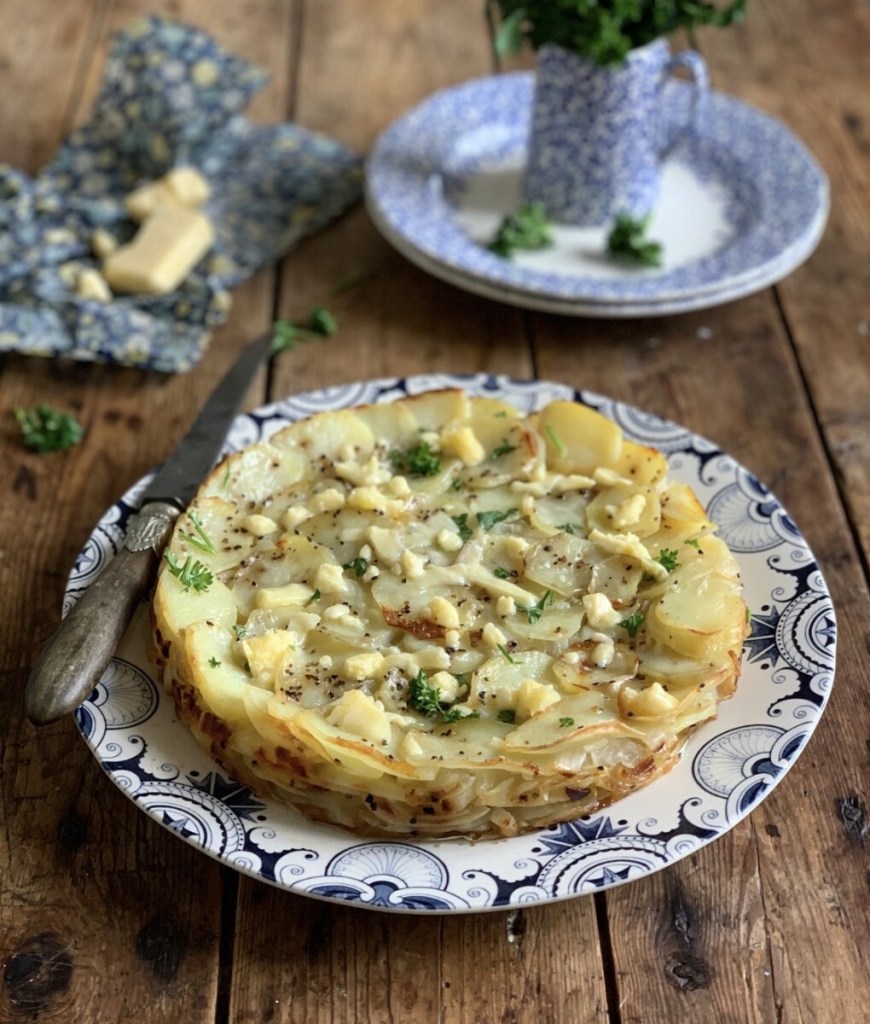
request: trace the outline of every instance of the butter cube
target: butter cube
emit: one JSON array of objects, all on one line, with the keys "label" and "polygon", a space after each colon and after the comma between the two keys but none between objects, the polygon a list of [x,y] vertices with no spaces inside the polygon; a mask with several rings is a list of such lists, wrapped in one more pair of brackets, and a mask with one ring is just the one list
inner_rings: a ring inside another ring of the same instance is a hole
[{"label": "butter cube", "polygon": [[85,267],[80,270],[76,281],[75,290],[78,295],[83,298],[103,303],[110,302],[112,298],[111,291],[106,281],[100,272],[93,268]]},{"label": "butter cube", "polygon": [[166,294],[174,291],[207,252],[214,240],[214,232],[210,221],[203,213],[180,206],[163,207],[147,219],[131,242],[110,253],[103,265],[104,277],[115,292],[129,293]]},{"label": "butter cube", "polygon": [[183,206],[197,208],[209,198],[210,190],[207,180],[193,167],[182,167],[174,169],[158,180],[144,184],[126,196],[125,205],[132,219],[141,222],[166,206],[174,207]]}]

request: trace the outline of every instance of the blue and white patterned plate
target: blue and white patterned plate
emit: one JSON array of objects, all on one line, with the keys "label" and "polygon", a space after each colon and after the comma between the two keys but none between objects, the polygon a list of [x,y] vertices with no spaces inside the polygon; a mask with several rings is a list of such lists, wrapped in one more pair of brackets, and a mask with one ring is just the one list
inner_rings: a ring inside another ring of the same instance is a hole
[{"label": "blue and white patterned plate", "polygon": [[[606,398],[556,384],[479,375],[466,377],[443,374],[349,384],[300,395],[236,419],[226,450],[243,447],[310,413],[394,398],[446,386],[463,386],[473,394],[501,397],[527,412],[555,398],[576,398],[612,417],[633,440],[655,445],[668,454],[672,477],[692,484],[739,561],[752,614],[752,633],[746,644],[742,676],[735,696],[721,706],[720,718],[703,726],[692,738],[674,771],[602,812],[518,838],[480,842],[368,840],[335,827],[310,822],[286,806],[258,797],[226,776],[175,718],[173,703],[156,682],[149,659],[147,608],[142,607],[104,678],[76,715],[80,730],[107,775],[151,817],[209,855],[253,877],[303,895],[390,911],[448,913],[479,911],[560,900],[635,880],[677,861],[725,833],[763,799],[794,762],[821,715],[833,682],[836,626],[830,596],[812,554],[787,513],[762,484],[710,442],[675,425]],[[118,549],[147,481],[142,479],[103,516],[77,560],[66,589],[65,612]]]},{"label": "blue and white patterned plate", "polygon": [[662,303],[710,295],[730,293],[763,277],[766,284],[783,277],[811,255],[822,235],[830,207],[827,177],[802,144],[782,123],[727,95],[711,92],[704,114],[692,132],[685,132],[694,95],[692,87],[676,80],[666,83],[663,94],[664,136],[670,147],[662,169],[661,195],[648,234],[664,244],[664,265],[660,268],[636,268],[604,257],[607,228],[555,227],[555,247],[502,259],[486,249],[502,217],[519,205],[534,80],[528,72],[482,78],[435,94],[391,126],[379,139],[367,163],[367,202],[373,218],[389,240],[418,253],[469,282],[483,282],[505,294],[506,300],[522,304],[525,296],[599,304]]}]

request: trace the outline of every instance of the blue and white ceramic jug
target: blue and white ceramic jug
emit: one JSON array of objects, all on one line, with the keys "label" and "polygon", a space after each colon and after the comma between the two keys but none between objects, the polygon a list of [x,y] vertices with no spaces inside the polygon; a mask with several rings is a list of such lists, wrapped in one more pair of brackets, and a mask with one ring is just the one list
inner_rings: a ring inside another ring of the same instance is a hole
[{"label": "blue and white ceramic jug", "polygon": [[[668,73],[678,66],[686,67],[692,75],[701,100],[708,87],[707,69],[700,55],[690,50],[672,56],[666,40],[658,40],[629,52],[624,65],[605,68],[552,43],[539,48],[528,160],[523,188],[525,201],[541,201],[551,220],[574,225],[601,225],[623,212],[639,217],[651,211],[657,200],[663,143],[661,137],[662,87]],[[701,114],[696,102],[693,117]]]}]

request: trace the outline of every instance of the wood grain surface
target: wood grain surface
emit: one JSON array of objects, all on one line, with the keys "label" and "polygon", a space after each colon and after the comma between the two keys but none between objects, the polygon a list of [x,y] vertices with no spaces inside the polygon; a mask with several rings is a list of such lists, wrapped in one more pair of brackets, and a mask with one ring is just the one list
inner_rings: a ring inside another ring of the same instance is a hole
[{"label": "wood grain surface", "polygon": [[[717,309],[664,319],[601,321],[526,313],[472,296],[432,279],[392,251],[359,207],[236,290],[231,318],[215,335],[206,360],[185,377],[4,355],[1,362],[0,503],[0,794],[0,1022],[231,1024],[503,1024],[860,1024],[870,1004],[870,830],[867,814],[870,747],[868,560],[870,549],[870,10],[862,0],[750,0],[747,24],[725,31],[703,31],[693,40],[710,64],[714,84],[778,116],[808,144],[832,181],[831,222],[814,257],[775,288]],[[235,354],[279,315],[302,316],[324,298],[342,323],[337,337],[289,352],[258,378],[247,399],[251,406],[292,392],[356,379],[436,371],[493,372],[555,380],[601,392],[680,422],[715,441],[766,482],[789,509],[822,565],[838,611],[839,649],[836,686],[821,724],[789,775],[751,815],[720,839],[665,871],[597,896],[501,913],[448,917],[386,916],[291,896],[222,868],[145,817],[102,775],[69,720],[37,731],[24,721],[21,696],[29,665],[57,623],[65,575],[102,510],[172,449]],[[229,50],[267,69],[271,80],[249,111],[260,122],[291,119],[331,134],[364,153],[387,124],[434,90],[495,70],[483,5],[451,0],[3,0],[0,26],[0,159],[31,173],[47,161],[67,130],[86,116],[100,82],[108,40],[117,29],[144,14],[159,12],[205,27]],[[86,443],[66,454],[38,456],[23,449],[11,409],[42,401],[75,411],[87,427]]]}]

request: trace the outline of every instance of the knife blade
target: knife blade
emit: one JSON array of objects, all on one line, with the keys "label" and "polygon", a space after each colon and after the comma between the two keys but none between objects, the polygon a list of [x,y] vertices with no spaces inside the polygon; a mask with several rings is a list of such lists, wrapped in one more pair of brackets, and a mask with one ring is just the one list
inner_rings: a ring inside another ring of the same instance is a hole
[{"label": "knife blade", "polygon": [[48,642],[32,670],[25,688],[26,716],[35,725],[48,724],[75,710],[91,693],[104,672],[139,603],[152,581],[175,520],[195,496],[200,484],[215,463],[253,376],[272,346],[271,333],[248,344],[209,397],[189,431],[146,488],[139,511],[128,522],[123,546],[75,605]]}]

